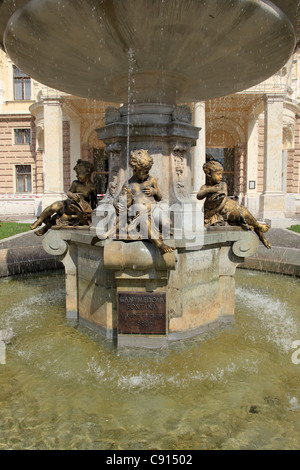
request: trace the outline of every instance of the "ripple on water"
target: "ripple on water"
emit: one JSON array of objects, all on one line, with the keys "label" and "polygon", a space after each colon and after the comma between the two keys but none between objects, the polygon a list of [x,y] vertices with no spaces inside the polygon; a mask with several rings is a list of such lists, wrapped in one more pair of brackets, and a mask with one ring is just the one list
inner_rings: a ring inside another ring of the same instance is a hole
[{"label": "ripple on water", "polygon": [[62,276],[30,277],[11,282],[0,282],[0,293],[3,298],[0,308],[0,329],[11,327],[15,335],[7,349],[7,364],[0,367],[0,448],[51,449],[252,449],[296,449],[300,439],[299,415],[300,407],[299,367],[291,363],[291,342],[300,338],[298,311],[294,312],[298,286],[291,279],[275,276],[262,283],[261,274],[246,271],[237,275],[236,326],[227,327],[198,338],[172,345],[167,352],[117,352],[106,340],[94,341],[79,330],[66,326],[64,316],[64,292]]}]

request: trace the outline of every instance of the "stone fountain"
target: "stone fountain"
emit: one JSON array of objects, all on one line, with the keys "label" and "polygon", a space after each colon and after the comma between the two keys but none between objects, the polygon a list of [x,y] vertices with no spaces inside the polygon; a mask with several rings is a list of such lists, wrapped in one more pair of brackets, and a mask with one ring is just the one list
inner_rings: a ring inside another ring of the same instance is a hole
[{"label": "stone fountain", "polygon": [[[202,131],[192,124],[192,114],[186,103],[202,101],[244,90],[268,78],[282,67],[293,52],[299,39],[296,1],[228,0],[18,0],[14,2],[3,1],[0,6],[1,28],[6,51],[19,68],[40,82],[62,91],[87,98],[117,103],[107,109],[105,128],[97,129],[98,137],[105,142],[110,164],[108,193],[94,211],[91,227],[50,230],[42,242],[47,252],[60,256],[65,266],[66,278],[66,308],[68,320],[81,324],[110,339],[117,338],[118,347],[166,347],[169,341],[191,337],[234,317],[234,276],[236,267],[257,250],[258,240],[254,234],[236,227],[223,227],[212,230],[204,230],[202,208],[192,195],[191,181],[192,175],[191,150]],[[156,180],[162,195],[159,207],[167,207],[173,223],[166,243],[174,250],[163,254],[147,240],[99,239],[94,243],[115,199],[131,178],[130,154],[137,149],[146,149],[153,159],[151,174]]]}]

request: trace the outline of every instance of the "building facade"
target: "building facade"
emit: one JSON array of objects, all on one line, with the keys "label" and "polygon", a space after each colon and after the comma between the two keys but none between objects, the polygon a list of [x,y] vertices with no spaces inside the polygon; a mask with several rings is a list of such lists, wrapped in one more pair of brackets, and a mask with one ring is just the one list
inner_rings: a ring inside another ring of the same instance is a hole
[{"label": "building facade", "polygon": [[[192,186],[195,194],[204,182],[203,164],[206,158],[214,157],[223,163],[230,196],[236,196],[260,220],[269,220],[273,226],[287,226],[300,215],[300,54],[295,54],[278,73],[266,81],[244,92],[200,103],[189,103],[194,117],[194,125],[201,128],[199,138],[193,150]],[[106,190],[108,163],[104,150],[105,144],[97,139],[96,129],[105,125],[105,109],[112,104],[75,97],[49,88],[33,80],[17,68],[0,49],[0,218],[25,215],[33,217],[53,201],[63,198],[75,176],[73,169],[78,158],[86,159],[94,163],[99,199]]]},{"label": "building facade", "polygon": [[25,215],[34,216],[40,213],[42,209],[55,200],[62,199],[76,175],[73,169],[79,157],[95,163],[95,174],[99,195],[105,193],[108,164],[104,154],[104,143],[98,140],[95,129],[105,124],[105,110],[109,103],[102,103],[76,97],[54,90],[35,81],[21,72],[0,49],[0,218]]},{"label": "building facade", "polygon": [[261,220],[269,220],[274,227],[278,223],[284,226],[284,219],[296,219],[300,214],[300,200],[299,196],[300,186],[299,110],[300,86],[300,58],[299,53],[293,56],[283,69],[266,81],[246,91],[205,103],[206,113],[206,149],[207,153],[219,156],[224,163],[225,175],[231,195],[236,195],[251,211],[257,217]]}]

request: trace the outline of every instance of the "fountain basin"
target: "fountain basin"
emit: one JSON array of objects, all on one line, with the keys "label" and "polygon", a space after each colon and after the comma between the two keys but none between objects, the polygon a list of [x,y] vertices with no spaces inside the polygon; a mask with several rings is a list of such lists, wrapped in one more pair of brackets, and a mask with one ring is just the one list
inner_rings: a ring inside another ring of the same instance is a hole
[{"label": "fountain basin", "polygon": [[6,364],[0,365],[1,380],[0,435],[3,449],[56,450],[105,450],[117,453],[126,450],[155,452],[168,450],[187,454],[192,450],[297,450],[299,446],[299,411],[300,407],[299,362],[292,359],[299,354],[292,343],[300,338],[299,309],[300,296],[299,281],[292,277],[238,269],[236,276],[236,323],[204,334],[200,337],[174,343],[165,351],[148,350],[143,352],[115,350],[105,338],[94,341],[82,333],[83,327],[76,329],[67,327],[65,317],[64,275],[60,272],[0,279],[1,304],[0,309],[0,329],[12,328],[14,335],[10,344],[6,346]]},{"label": "fountain basin", "polygon": [[[221,1],[177,0],[156,1],[142,0],[89,0],[84,2],[77,0],[59,2],[55,0],[18,1],[12,6],[3,1],[0,10],[3,44],[8,54],[18,67],[40,82],[59,90],[79,96],[110,102],[127,102],[130,83],[132,102],[156,102],[167,103],[200,101],[237,92],[255,85],[271,76],[283,66],[294,50],[299,27],[297,20],[298,13],[295,2],[244,0]],[[145,11],[148,19],[145,25]]]}]

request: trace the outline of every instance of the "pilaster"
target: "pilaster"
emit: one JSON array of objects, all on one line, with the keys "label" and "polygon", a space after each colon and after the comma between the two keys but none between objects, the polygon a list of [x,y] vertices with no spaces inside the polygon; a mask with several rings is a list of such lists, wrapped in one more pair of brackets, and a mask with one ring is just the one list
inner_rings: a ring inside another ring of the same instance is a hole
[{"label": "pilaster", "polygon": [[43,209],[55,201],[63,198],[64,194],[63,167],[63,145],[62,122],[62,114],[61,101],[56,97],[50,98],[48,97],[43,100],[44,110],[44,194],[42,202]]},{"label": "pilaster", "polygon": [[246,174],[246,183],[245,204],[251,213],[257,218],[259,214],[259,196],[257,191],[258,163],[258,117],[251,115],[248,120],[247,137],[247,151]]},{"label": "pilaster", "polygon": [[195,198],[200,188],[205,182],[205,175],[202,169],[203,165],[206,160],[206,137],[205,132],[206,128],[205,121],[205,102],[196,102],[194,109],[194,126],[200,129],[200,135],[193,150],[192,169],[192,193]]},{"label": "pilaster", "polygon": [[264,159],[264,188],[263,193],[260,198],[260,215],[263,220],[270,219],[279,219],[285,217],[284,208],[285,203],[282,191],[282,138],[283,116],[283,109],[284,95],[268,94],[265,99],[265,136]]},{"label": "pilaster", "polygon": [[74,170],[74,168],[77,162],[77,160],[81,158],[81,120],[79,119],[70,119],[69,123],[70,125],[70,167],[71,183],[76,177],[76,173]]}]

